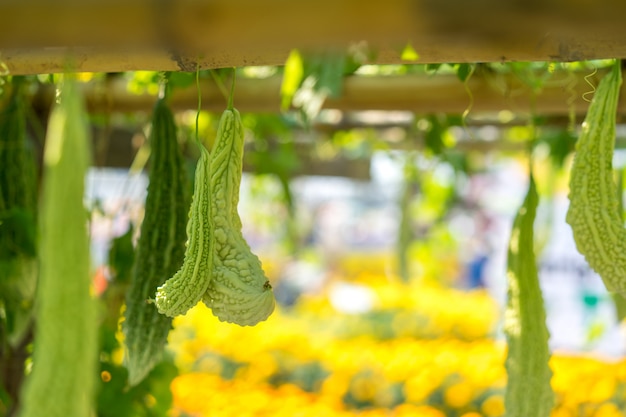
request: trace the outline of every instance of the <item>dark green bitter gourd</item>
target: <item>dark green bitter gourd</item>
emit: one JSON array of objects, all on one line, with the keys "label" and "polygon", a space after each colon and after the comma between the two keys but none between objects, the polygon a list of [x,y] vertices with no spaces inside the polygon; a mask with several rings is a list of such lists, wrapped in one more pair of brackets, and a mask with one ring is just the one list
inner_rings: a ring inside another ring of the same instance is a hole
[{"label": "dark green bitter gourd", "polygon": [[548,344],[549,334],[546,325],[546,316],[540,287],[534,251],[534,233],[533,229],[539,197],[531,174],[529,189],[524,201],[515,218],[509,244],[507,266],[508,294],[504,323],[504,330],[508,344],[506,364],[508,379],[505,396],[506,417],[548,417],[554,404],[554,395],[550,383],[552,372],[549,366],[550,354]]},{"label": "dark green bitter gourd", "polygon": [[241,232],[242,224],[237,209],[243,162],[244,138],[243,126],[239,112],[230,105],[222,114],[218,127],[217,137],[211,152],[210,179],[212,195],[211,206],[214,240],[214,256],[212,266],[212,276],[203,301],[220,320],[243,325],[253,325],[268,318],[274,309],[275,303],[272,288],[262,269],[260,260],[251,251]]},{"label": "dark green bitter gourd", "polygon": [[570,203],[566,219],[571,226],[578,251],[583,255],[590,266],[599,274],[608,290],[626,295],[626,234],[619,209],[618,197],[613,177],[612,162],[615,138],[616,115],[621,83],[621,69],[618,61],[601,81],[590,105],[582,127],[582,131],[576,145],[576,152],[571,170],[569,199]]},{"label": "dark green bitter gourd", "polygon": [[32,149],[28,147],[26,130],[27,104],[25,95],[26,83],[22,76],[11,78],[11,93],[8,101],[0,113],[0,310],[4,310],[3,320],[9,344],[16,345],[21,341],[30,322],[37,278],[36,239],[37,184],[35,155]]},{"label": "dark green bitter gourd", "polygon": [[159,313],[155,305],[147,301],[155,296],[156,288],[177,272],[183,263],[185,249],[187,214],[187,181],[183,155],[177,141],[177,129],[173,115],[164,99],[158,99],[153,112],[152,125],[149,140],[151,148],[149,183],[144,215],[129,289],[126,301],[125,319],[122,326],[125,336],[126,355],[125,362],[129,372],[129,385],[137,385],[161,359],[169,331],[172,326],[172,318]]},{"label": "dark green bitter gourd", "polygon": [[85,175],[89,164],[89,131],[86,114],[78,87],[70,77],[65,77],[61,89],[60,100],[52,110],[47,131],[44,155],[43,194],[40,218],[39,257],[41,266],[35,306],[36,324],[32,372],[27,378],[22,394],[20,417],[83,417],[93,415],[94,391],[97,374],[98,353],[96,307],[92,294],[87,216],[83,203]]},{"label": "dark green bitter gourd", "polygon": [[157,289],[156,296],[156,305],[159,312],[170,317],[184,314],[199,302],[206,291],[210,280],[213,257],[213,242],[212,221],[210,209],[211,190],[209,180],[209,169],[210,158],[209,153],[201,143],[199,146],[201,154],[196,167],[193,197],[186,229],[187,237],[187,244],[184,255],[183,265],[176,273]]}]

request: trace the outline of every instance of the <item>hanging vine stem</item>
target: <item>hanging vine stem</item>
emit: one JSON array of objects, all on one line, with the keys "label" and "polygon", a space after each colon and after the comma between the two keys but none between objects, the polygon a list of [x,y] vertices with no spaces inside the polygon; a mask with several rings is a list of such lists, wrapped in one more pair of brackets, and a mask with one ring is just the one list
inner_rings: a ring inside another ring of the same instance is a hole
[{"label": "hanging vine stem", "polygon": [[233,71],[230,94],[229,93],[227,107],[230,111],[234,109],[233,99],[234,101],[234,93],[236,78],[236,74],[235,69],[233,66],[232,71]]},{"label": "hanging vine stem", "polygon": [[[209,70],[210,73],[213,79],[224,98],[229,104],[229,109],[232,108],[231,105],[232,91],[233,93],[234,85],[231,89],[230,93],[224,84],[223,80],[217,75],[215,70]],[[235,73],[235,69],[233,66],[233,85],[234,83]]]},{"label": "hanging vine stem", "polygon": [[591,102],[591,98],[587,96],[592,95],[596,92],[596,88],[590,80],[590,78],[594,76],[597,72],[597,68],[592,62],[593,69],[592,73],[589,74],[584,77],[585,82],[593,89],[582,94],[582,99],[589,103]]},{"label": "hanging vine stem", "polygon": [[577,83],[577,79],[572,72],[568,72],[567,83],[565,89],[569,94],[568,98],[566,102],[568,109],[568,125],[567,130],[574,133],[576,125],[576,110],[574,104],[576,97],[575,87]]},{"label": "hanging vine stem", "polygon": [[195,120],[195,138],[197,145],[201,145],[199,137],[199,118],[201,111],[202,99],[202,95],[200,85],[200,79],[199,75],[200,73],[200,65],[198,61],[196,68],[196,84],[198,104],[197,107],[197,112]]},{"label": "hanging vine stem", "polygon": [[475,71],[475,66],[476,65],[473,64],[469,65],[469,72],[463,81],[464,88],[469,98],[469,102],[468,105],[462,114],[462,118],[461,120],[463,129],[467,132],[470,139],[475,139],[469,128],[467,124],[467,118],[474,105],[474,97],[472,92],[469,86],[469,81]]},{"label": "hanging vine stem", "polygon": [[[209,70],[210,74],[227,103],[227,108],[232,110],[234,108],[233,101],[234,92],[236,76],[236,69],[234,66],[232,69],[233,76],[230,91],[226,88],[222,79],[217,75],[215,70]],[[200,76],[200,68],[198,63],[196,71],[196,85],[198,97],[198,103],[195,124],[196,143],[200,143],[199,134],[199,117],[202,105],[201,97]]]}]

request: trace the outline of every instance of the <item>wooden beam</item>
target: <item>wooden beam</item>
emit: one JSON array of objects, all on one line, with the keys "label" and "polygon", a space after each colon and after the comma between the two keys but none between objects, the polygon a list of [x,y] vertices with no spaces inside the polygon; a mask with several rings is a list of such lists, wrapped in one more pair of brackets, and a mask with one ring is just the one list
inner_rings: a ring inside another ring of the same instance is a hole
[{"label": "wooden beam", "polygon": [[401,62],[399,51],[409,42],[419,54],[421,62],[573,61],[600,58],[626,58],[626,32],[623,28],[623,18],[626,14],[626,2],[611,0],[586,1],[580,0],[509,1],[495,0],[388,0],[384,2],[368,2],[360,0],[175,0],[57,0],[3,0],[0,4],[0,59],[12,74],[26,74],[62,72],[70,68],[76,71],[111,72],[134,70],[176,70],[193,71],[197,68],[214,68],[253,65],[276,65],[283,64],[289,51],[294,48],[317,50],[344,49],[355,43],[364,43],[377,53],[376,63]]},{"label": "wooden beam", "polygon": [[[606,70],[599,70],[592,76],[592,70],[576,74],[558,71],[552,74],[540,91],[535,92],[516,75],[485,72],[476,72],[465,86],[455,75],[410,74],[399,76],[349,76],[344,81],[342,97],[325,100],[324,108],[345,111],[379,110],[388,111],[402,110],[422,114],[442,113],[459,114],[468,111],[468,120],[488,113],[492,114],[506,110],[519,116],[528,116],[533,109],[536,115],[551,116],[567,115],[572,111],[580,115],[586,112],[593,89],[587,82],[597,85]],[[94,82],[83,85],[89,109],[95,113],[150,111],[157,97],[148,93],[138,94],[129,92],[126,79],[118,77],[110,80],[104,85]],[[264,79],[238,78],[235,92],[235,104],[241,112],[280,113],[280,88],[282,80],[280,76],[272,76]],[[201,80],[202,105],[205,110],[221,112],[227,104],[219,89],[212,80]],[[170,101],[175,110],[193,110],[197,108],[197,91],[195,85],[187,88],[174,90]],[[33,99],[36,108],[48,108],[54,98],[54,86],[43,84]],[[620,101],[619,113],[626,114],[626,101]],[[626,95],[626,84],[623,88]]]}]

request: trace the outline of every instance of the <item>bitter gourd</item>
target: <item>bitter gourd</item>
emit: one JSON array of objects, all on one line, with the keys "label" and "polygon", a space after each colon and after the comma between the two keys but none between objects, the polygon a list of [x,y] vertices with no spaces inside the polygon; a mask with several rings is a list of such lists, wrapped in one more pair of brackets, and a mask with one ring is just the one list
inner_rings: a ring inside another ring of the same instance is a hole
[{"label": "bitter gourd", "polygon": [[211,204],[214,240],[214,255],[212,267],[212,276],[203,301],[220,320],[242,325],[253,325],[266,319],[273,312],[275,304],[273,292],[269,280],[265,277],[259,258],[252,253],[241,232],[242,224],[237,209],[243,162],[244,138],[243,126],[239,112],[230,106],[223,113],[220,119],[216,139],[211,152],[210,177],[212,195]]},{"label": "bitter gourd", "polygon": [[153,113],[151,130],[149,140],[151,148],[149,183],[144,215],[129,289],[126,300],[125,319],[123,323],[126,351],[125,362],[129,372],[129,382],[131,386],[140,382],[161,358],[171,325],[173,319],[158,312],[155,305],[147,301],[153,297],[157,287],[161,285],[182,266],[185,251],[187,212],[187,181],[183,156],[177,141],[177,130],[174,117],[164,98],[157,100]]},{"label": "bitter gourd", "polygon": [[37,275],[36,238],[37,184],[35,154],[27,145],[26,125],[27,107],[25,92],[27,86],[24,78],[16,76],[11,78],[11,93],[5,108],[0,113],[0,309],[5,314],[0,314],[0,322],[4,322],[8,342],[15,346],[20,342],[29,326],[35,294]]},{"label": "bitter gourd", "polygon": [[274,309],[275,303],[272,288],[264,274],[259,259],[252,253],[241,232],[242,224],[237,209],[242,172],[244,139],[243,126],[239,112],[232,105],[232,91],[228,107],[223,113],[219,121],[217,136],[210,153],[200,144],[201,156],[197,166],[193,200],[187,229],[188,243],[183,266],[176,274],[157,289],[156,304],[160,313],[172,316],[183,314],[201,299],[220,320],[243,325],[253,325],[267,318]]},{"label": "bitter gourd", "polygon": [[199,144],[201,154],[196,167],[193,197],[186,229],[187,237],[187,245],[185,251],[183,265],[176,273],[157,289],[156,298],[156,305],[159,312],[170,317],[184,314],[201,300],[209,284],[214,252],[214,238],[210,206],[211,191],[210,187],[209,174],[210,154],[202,144]]},{"label": "bitter gourd", "polygon": [[546,325],[546,318],[539,281],[534,250],[534,233],[533,228],[538,202],[538,197],[534,181],[531,174],[529,189],[524,201],[515,218],[511,235],[508,252],[507,267],[508,292],[504,323],[504,330],[508,344],[506,364],[508,379],[505,396],[506,417],[548,417],[554,403],[554,395],[550,383],[552,373],[549,364],[550,354],[548,344],[549,334]]},{"label": "bitter gourd", "polygon": [[578,251],[583,255],[590,266],[599,274],[608,290],[626,295],[626,234],[618,208],[618,198],[613,177],[612,162],[615,137],[616,113],[621,83],[621,69],[618,61],[601,81],[593,98],[582,126],[582,131],[576,145],[576,152],[571,170],[569,198],[570,204],[566,219],[571,227]]},{"label": "bitter gourd", "polygon": [[93,414],[94,387],[97,376],[96,368],[98,355],[96,305],[91,293],[89,242],[87,230],[87,216],[83,203],[85,174],[89,163],[89,131],[86,114],[78,87],[72,79],[65,77],[61,87],[60,102],[54,106],[50,117],[45,145],[42,206],[40,214],[41,238],[39,243],[40,273],[35,306],[36,326],[32,372],[27,378],[22,394],[21,417],[85,417]]}]

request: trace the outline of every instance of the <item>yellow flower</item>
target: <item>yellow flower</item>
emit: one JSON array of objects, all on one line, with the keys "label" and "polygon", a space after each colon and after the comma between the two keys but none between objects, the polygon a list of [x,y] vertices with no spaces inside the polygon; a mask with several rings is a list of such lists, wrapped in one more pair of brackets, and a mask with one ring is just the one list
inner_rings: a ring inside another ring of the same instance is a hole
[{"label": "yellow flower", "polygon": [[388,417],[388,411],[382,408],[370,408],[372,409],[367,409],[362,411],[358,413],[358,417]]},{"label": "yellow flower", "polygon": [[567,407],[563,406],[553,409],[550,416],[553,417],[575,417],[574,413],[571,412]]},{"label": "yellow flower", "polygon": [[615,368],[616,378],[621,381],[626,381],[626,360],[622,360],[621,362],[615,364]]},{"label": "yellow flower", "polygon": [[196,373],[191,373],[176,377],[171,384],[171,390],[173,397],[173,402],[175,407],[189,413],[199,413],[205,408],[208,401],[204,393],[211,392],[214,387],[219,384],[219,377],[212,375]]},{"label": "yellow flower", "polygon": [[599,407],[593,417],[619,417],[623,416],[623,415],[619,408],[613,403],[608,403],[603,404]]},{"label": "yellow flower", "polygon": [[498,417],[503,415],[505,411],[504,403],[504,399],[502,395],[492,395],[483,402],[481,406],[481,411],[488,417]]},{"label": "yellow flower", "polygon": [[460,408],[466,406],[472,399],[474,393],[471,385],[466,382],[460,382],[450,385],[444,392],[444,401],[450,406],[454,408]]},{"label": "yellow flower", "polygon": [[413,417],[417,416],[422,417],[446,417],[446,415],[441,411],[433,407],[424,405],[419,406],[410,404],[402,404],[394,408],[393,413],[393,417]]},{"label": "yellow flower", "polygon": [[616,382],[611,375],[608,375],[603,378],[601,376],[591,387],[589,394],[589,401],[593,403],[601,403],[608,400],[612,398],[616,388]]},{"label": "yellow flower", "polygon": [[430,372],[423,372],[407,380],[404,385],[404,395],[407,402],[414,403],[419,403],[424,402],[436,386],[430,378]]}]

